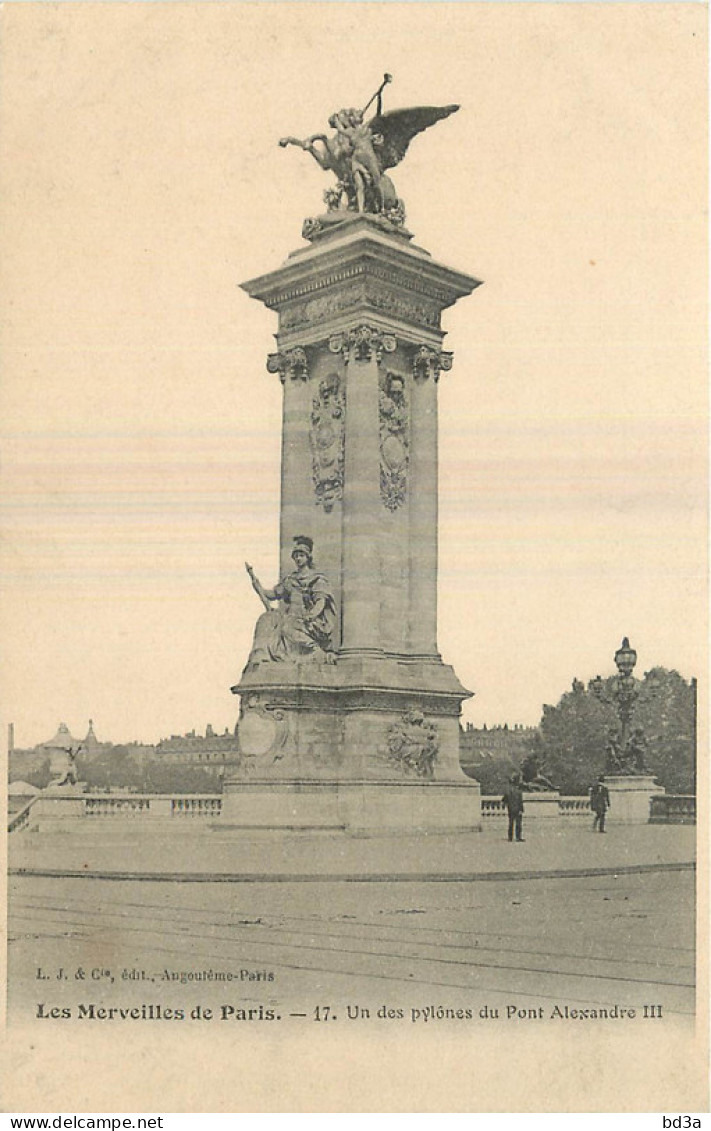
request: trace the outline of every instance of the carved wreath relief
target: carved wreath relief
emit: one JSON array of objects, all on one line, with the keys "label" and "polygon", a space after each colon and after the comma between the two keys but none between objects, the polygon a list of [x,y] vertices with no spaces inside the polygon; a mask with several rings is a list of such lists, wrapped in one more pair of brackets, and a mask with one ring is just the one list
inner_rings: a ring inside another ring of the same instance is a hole
[{"label": "carved wreath relief", "polygon": [[409,416],[404,377],[389,371],[381,384],[379,416],[380,442],[380,488],[382,501],[389,510],[394,511],[405,502],[409,456]]},{"label": "carved wreath relief", "polygon": [[312,401],[310,440],[316,504],[322,505],[326,513],[330,513],[336,500],[342,497],[344,474],[344,425],[345,403],[339,376],[333,372],[320,382],[318,394]]}]

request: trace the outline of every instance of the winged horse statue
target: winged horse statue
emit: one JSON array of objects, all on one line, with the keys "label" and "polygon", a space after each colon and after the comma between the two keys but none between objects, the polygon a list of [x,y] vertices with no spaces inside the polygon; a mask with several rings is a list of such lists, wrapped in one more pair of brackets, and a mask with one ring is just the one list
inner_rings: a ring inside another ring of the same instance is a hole
[{"label": "winged horse statue", "polygon": [[[309,153],[325,171],[332,171],[337,179],[337,186],[324,194],[329,210],[344,209],[354,212],[376,214],[401,223],[404,218],[404,207],[386,170],[398,165],[403,159],[412,141],[417,135],[458,110],[459,106],[454,104],[442,107],[421,106],[382,113],[382,90],[393,78],[386,74],[380,87],[363,109],[345,108],[333,113],[328,123],[335,132],[331,135],[315,134],[303,139],[284,137],[278,143],[283,147],[294,145]],[[366,121],[366,111],[377,99],[376,114]]]}]

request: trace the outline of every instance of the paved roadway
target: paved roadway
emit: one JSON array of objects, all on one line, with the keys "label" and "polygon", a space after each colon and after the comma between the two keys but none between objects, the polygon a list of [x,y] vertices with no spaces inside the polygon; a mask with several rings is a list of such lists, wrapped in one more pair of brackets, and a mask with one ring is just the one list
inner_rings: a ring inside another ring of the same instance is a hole
[{"label": "paved roadway", "polygon": [[[555,1005],[586,1008],[661,1005],[665,1018],[689,1024],[694,1008],[694,872],[687,866],[641,872],[566,876],[542,875],[513,879],[363,882],[299,881],[260,882],[222,881],[182,882],[15,875],[10,878],[9,927],[9,1021],[30,1020],[39,1005],[76,1008],[78,1002],[128,1007],[143,1002],[190,1009],[195,1006],[272,1009],[287,1025],[307,1025],[316,1007],[328,1005],[340,1022],[351,1023],[355,1012],[369,1010],[368,1023],[382,1025],[378,1008],[402,1009],[409,1024],[411,1010],[428,1006],[489,1011],[526,1010],[526,1024],[547,1021]],[[503,844],[497,849],[502,867],[510,868],[510,852],[524,852],[526,847]],[[197,980],[197,973],[232,975],[232,980]],[[75,978],[80,967],[86,980]]]},{"label": "paved roadway", "polygon": [[696,828],[686,826],[630,825],[611,824],[606,835],[593,834],[589,818],[569,823],[563,819],[529,821],[525,827],[526,844],[508,844],[505,820],[486,821],[484,831],[451,835],[356,836],[258,831],[236,833],[189,819],[141,824],[128,819],[78,822],[71,832],[11,834],[9,845],[11,871],[48,875],[109,876],[150,879],[162,877],[186,878],[299,879],[331,880],[420,878],[487,879],[493,876],[508,877],[619,870],[689,863],[694,858]]}]

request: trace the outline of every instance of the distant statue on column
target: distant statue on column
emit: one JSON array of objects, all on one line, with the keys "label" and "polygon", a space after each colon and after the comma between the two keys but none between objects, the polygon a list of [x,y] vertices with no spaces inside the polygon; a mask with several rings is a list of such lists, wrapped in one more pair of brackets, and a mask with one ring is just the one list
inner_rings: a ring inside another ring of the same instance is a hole
[{"label": "distant statue on column", "polygon": [[66,751],[66,764],[63,772],[54,780],[50,782],[50,787],[60,787],[68,785],[75,785],[79,784],[78,770],[77,765],[77,756],[84,749],[81,744],[76,747],[70,745]]}]

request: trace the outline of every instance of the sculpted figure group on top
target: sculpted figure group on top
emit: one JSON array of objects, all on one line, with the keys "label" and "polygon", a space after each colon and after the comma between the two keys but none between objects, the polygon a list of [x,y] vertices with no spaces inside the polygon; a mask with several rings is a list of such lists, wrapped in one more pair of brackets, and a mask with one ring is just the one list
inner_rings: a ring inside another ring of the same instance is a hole
[{"label": "sculpted figure group on top", "polygon": [[[315,134],[303,139],[284,137],[278,143],[283,147],[294,145],[308,152],[324,170],[333,172],[337,179],[336,187],[325,192],[324,197],[330,211],[345,209],[352,212],[381,215],[397,225],[404,221],[404,207],[386,170],[395,166],[403,159],[411,141],[416,135],[460,108],[456,105],[441,107],[416,107],[382,113],[382,90],[393,78],[386,74],[380,87],[363,109],[345,108],[333,113],[328,123],[335,131],[334,135]],[[366,122],[365,115],[373,101],[377,101],[376,115]]]}]

